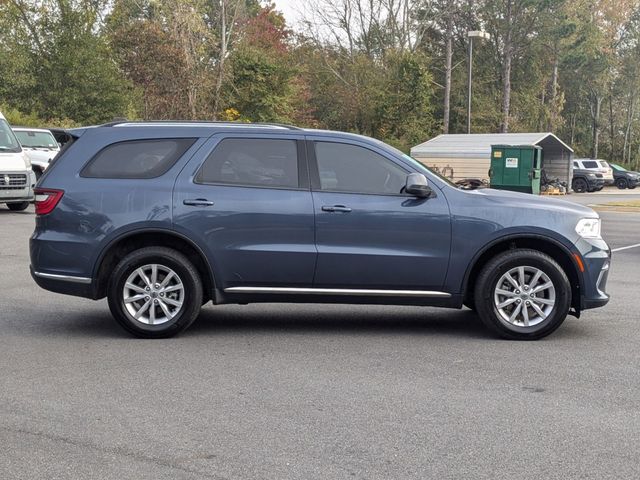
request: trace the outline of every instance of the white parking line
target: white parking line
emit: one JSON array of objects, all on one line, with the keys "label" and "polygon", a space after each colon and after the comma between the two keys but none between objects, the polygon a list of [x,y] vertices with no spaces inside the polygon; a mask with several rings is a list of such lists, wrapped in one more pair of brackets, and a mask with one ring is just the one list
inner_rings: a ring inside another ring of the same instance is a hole
[{"label": "white parking line", "polygon": [[612,252],[616,252],[630,249],[640,247],[640,243],[638,244],[632,245],[624,247],[616,248],[617,249],[612,249]]}]

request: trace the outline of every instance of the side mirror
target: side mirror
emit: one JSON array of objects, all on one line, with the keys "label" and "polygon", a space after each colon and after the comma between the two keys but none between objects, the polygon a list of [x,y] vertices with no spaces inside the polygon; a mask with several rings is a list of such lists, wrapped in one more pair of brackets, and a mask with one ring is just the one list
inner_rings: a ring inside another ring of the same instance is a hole
[{"label": "side mirror", "polygon": [[429,186],[426,177],[420,173],[410,173],[407,177],[405,188],[405,192],[411,195],[421,198],[426,198],[430,196],[433,190]]}]

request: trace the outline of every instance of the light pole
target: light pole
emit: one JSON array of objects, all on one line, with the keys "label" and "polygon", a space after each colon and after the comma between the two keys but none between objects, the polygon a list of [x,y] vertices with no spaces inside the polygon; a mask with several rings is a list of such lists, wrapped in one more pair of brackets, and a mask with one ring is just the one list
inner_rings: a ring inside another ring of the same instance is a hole
[{"label": "light pole", "polygon": [[467,34],[469,43],[468,50],[468,88],[467,121],[467,133],[470,134],[471,132],[471,113],[472,91],[472,79],[473,45],[473,38],[490,39],[490,34],[486,32],[482,31],[469,31]]}]

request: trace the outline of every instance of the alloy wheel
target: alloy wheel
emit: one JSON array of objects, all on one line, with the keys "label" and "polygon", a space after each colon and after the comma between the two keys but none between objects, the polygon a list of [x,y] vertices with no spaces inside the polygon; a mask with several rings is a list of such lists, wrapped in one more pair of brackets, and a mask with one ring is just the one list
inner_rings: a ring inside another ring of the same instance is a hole
[{"label": "alloy wheel", "polygon": [[556,297],[555,287],[548,275],[538,268],[529,266],[519,266],[511,269],[501,276],[494,290],[494,305],[502,322],[510,326],[523,327],[533,327],[545,321],[552,312],[555,305]]},{"label": "alloy wheel", "polygon": [[124,284],[122,295],[122,300],[126,311],[137,321],[147,325],[160,325],[170,321],[178,315],[183,307],[185,296],[185,287],[178,274],[168,267],[158,264],[148,264],[138,268],[131,273]]}]

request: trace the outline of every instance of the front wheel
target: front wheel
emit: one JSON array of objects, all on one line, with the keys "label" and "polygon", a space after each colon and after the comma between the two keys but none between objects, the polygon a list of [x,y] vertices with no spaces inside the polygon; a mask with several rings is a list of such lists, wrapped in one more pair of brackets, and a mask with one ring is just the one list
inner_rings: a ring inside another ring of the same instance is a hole
[{"label": "front wheel", "polygon": [[475,298],[477,311],[484,324],[503,338],[519,340],[535,340],[545,337],[557,329],[565,320],[571,304],[571,287],[566,274],[554,259],[541,252],[527,249],[517,249],[500,254],[486,264],[478,277],[475,288]]},{"label": "front wheel", "polygon": [[29,202],[27,200],[26,202],[10,203],[7,204],[8,208],[12,211],[22,211],[26,210],[29,206]]},{"label": "front wheel", "polygon": [[183,331],[193,323],[199,314],[203,296],[202,283],[196,268],[184,255],[172,249],[161,247],[146,247],[129,254],[119,262],[112,274],[108,288],[108,303],[115,320],[126,330],[134,335],[144,338],[164,338],[173,336]]}]

